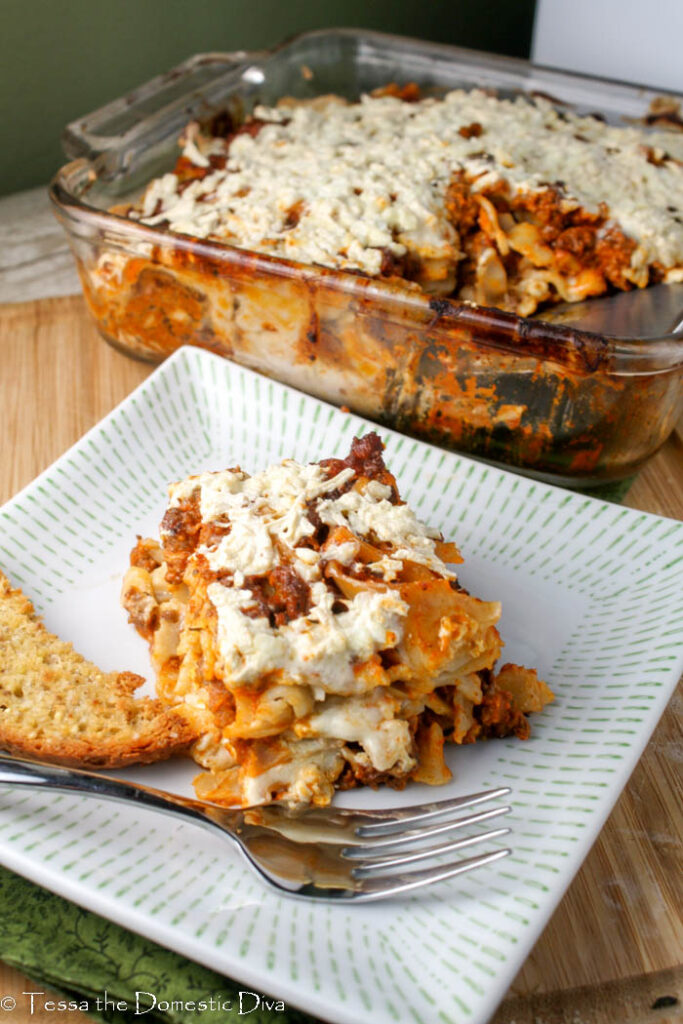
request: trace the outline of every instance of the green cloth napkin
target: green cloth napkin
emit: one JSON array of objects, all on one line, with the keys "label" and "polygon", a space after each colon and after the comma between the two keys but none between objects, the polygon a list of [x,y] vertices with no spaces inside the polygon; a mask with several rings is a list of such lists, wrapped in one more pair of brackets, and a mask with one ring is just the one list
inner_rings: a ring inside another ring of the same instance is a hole
[{"label": "green cloth napkin", "polygon": [[624,480],[603,483],[592,488],[569,488],[587,496],[618,504],[621,504],[626,494],[636,478],[634,475]]},{"label": "green cloth napkin", "polygon": [[[320,1024],[315,1019],[292,1008],[265,1009],[263,1001],[276,1002],[252,986],[239,984],[79,907],[0,866],[0,959],[22,971],[37,983],[32,990],[39,993],[42,984],[58,991],[95,1019],[110,1024],[139,1024],[144,1021],[169,1024],[229,1024],[246,1021],[250,1024]],[[30,1019],[31,997],[13,993],[26,1020]],[[42,1008],[44,997],[34,996],[35,1010]],[[203,1000],[209,1004],[205,1010],[191,1007]],[[68,1018],[70,1013],[54,1012],[55,1018]],[[149,996],[135,993],[152,993],[157,1006]],[[240,990],[243,994],[240,1014]]]}]

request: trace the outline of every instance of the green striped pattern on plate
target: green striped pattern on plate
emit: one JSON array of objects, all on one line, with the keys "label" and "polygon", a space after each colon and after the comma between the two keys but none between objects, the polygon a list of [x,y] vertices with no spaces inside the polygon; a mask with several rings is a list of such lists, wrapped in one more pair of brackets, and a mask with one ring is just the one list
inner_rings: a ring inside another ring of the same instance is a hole
[{"label": "green striped pattern on plate", "polygon": [[[450,751],[454,781],[439,793],[417,785],[405,793],[346,793],[339,802],[366,805],[402,804],[505,784],[512,788],[512,857],[405,900],[355,908],[296,903],[268,893],[226,844],[183,825],[104,803],[8,790],[0,793],[0,861],[88,907],[239,980],[337,1022],[484,1024],[503,995],[599,831],[655,726],[683,663],[683,525],[526,480],[381,429],[403,496],[465,553],[460,579],[478,596],[502,600],[505,659],[537,666],[556,692],[557,700],[533,720],[531,741],[504,740]],[[347,453],[352,437],[371,428],[363,421],[197,349],[184,349],[171,358],[116,410],[2,510],[1,565],[45,613],[46,622],[103,666],[148,673],[147,652],[118,607],[117,588],[136,534],[155,530],[164,506],[165,484],[193,472],[239,464],[250,472],[288,456],[302,461]],[[137,778],[187,791],[191,767],[160,765],[138,770]]]}]

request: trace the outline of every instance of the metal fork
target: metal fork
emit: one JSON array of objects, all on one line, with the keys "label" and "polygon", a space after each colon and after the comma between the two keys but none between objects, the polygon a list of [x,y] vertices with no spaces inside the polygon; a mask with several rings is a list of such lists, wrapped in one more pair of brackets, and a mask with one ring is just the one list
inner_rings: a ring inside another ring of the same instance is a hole
[{"label": "metal fork", "polygon": [[[454,853],[481,842],[495,840],[511,831],[506,827],[454,838],[451,834],[505,814],[511,808],[498,806],[462,816],[461,811],[510,794],[507,787],[428,804],[387,810],[351,810],[340,808],[290,807],[280,803],[244,809],[225,808],[88,771],[70,769],[0,754],[0,783],[88,795],[159,811],[221,833],[237,845],[251,867],[270,885],[287,896],[351,902],[368,901],[398,895],[492,863],[510,853],[505,847],[467,858],[451,859]],[[429,867],[413,868],[413,864],[440,858]]]}]

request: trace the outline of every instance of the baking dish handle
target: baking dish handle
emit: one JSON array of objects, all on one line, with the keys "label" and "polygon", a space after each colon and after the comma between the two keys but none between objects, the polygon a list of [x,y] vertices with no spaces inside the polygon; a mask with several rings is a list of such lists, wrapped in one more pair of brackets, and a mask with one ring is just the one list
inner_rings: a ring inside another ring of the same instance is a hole
[{"label": "baking dish handle", "polygon": [[172,132],[178,132],[191,118],[210,115],[226,94],[226,85],[264,55],[262,51],[235,51],[228,53],[208,53],[198,54],[169,71],[152,79],[126,95],[67,125],[62,136],[62,146],[69,159],[84,157],[93,161],[106,154],[107,171],[125,166],[142,145],[149,148]]}]

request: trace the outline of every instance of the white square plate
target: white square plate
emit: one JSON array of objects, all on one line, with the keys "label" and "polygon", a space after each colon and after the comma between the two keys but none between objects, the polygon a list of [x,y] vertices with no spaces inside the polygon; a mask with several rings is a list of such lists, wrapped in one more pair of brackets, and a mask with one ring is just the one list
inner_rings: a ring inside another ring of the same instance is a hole
[{"label": "white square plate", "polygon": [[[418,1024],[483,1024],[494,1011],[599,832],[653,730],[683,667],[683,524],[636,512],[524,479],[381,429],[402,494],[426,521],[457,542],[466,558],[459,577],[478,597],[503,600],[504,658],[538,668],[557,694],[556,701],[533,719],[530,741],[504,740],[450,750],[454,781],[439,791],[415,785],[403,793],[357,791],[339,798],[345,805],[386,806],[506,785],[512,788],[512,857],[401,900],[361,906],[331,906],[280,898],[265,889],[227,843],[169,819],[91,800],[6,789],[0,792],[0,862],[41,884],[222,973],[339,1024],[414,1022]],[[193,472],[239,464],[250,472],[290,456],[302,462],[347,453],[352,438],[372,425],[198,349],[181,349],[97,427],[1,510],[0,562],[11,579],[33,598],[48,625],[103,668],[150,673],[146,646],[129,625],[117,599],[120,583],[136,534],[156,533],[165,504],[166,484]],[[158,764],[128,774],[162,787],[189,791],[190,764]]]}]

